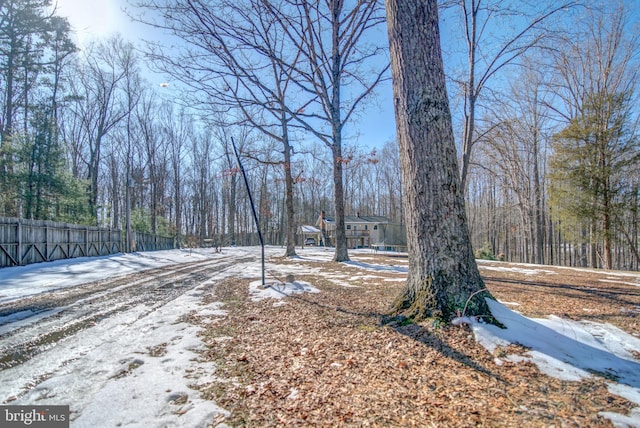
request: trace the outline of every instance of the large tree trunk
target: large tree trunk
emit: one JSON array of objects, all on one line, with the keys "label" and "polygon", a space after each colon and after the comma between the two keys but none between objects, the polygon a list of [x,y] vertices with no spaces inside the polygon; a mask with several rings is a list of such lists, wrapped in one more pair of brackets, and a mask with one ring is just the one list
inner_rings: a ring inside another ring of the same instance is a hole
[{"label": "large tree trunk", "polygon": [[349,260],[346,234],[345,219],[344,193],[343,182],[343,164],[341,148],[341,144],[334,143],[333,148],[333,159],[334,163],[333,170],[334,198],[335,220],[335,248],[334,261],[343,262]]},{"label": "large tree trunk", "polygon": [[[539,166],[539,148],[538,141],[537,114],[536,116],[536,127],[534,128],[533,143],[533,184],[534,202],[533,219],[535,226],[535,263],[540,264],[545,264],[544,243],[544,219],[543,194],[540,177]],[[536,101],[537,99],[537,92],[536,94]]]},{"label": "large tree trunk", "polygon": [[293,194],[293,180],[291,168],[291,147],[289,143],[288,131],[286,121],[282,121],[283,136],[284,160],[285,187],[286,223],[286,257],[292,257],[296,256],[295,245],[295,233],[296,231],[294,215]]},{"label": "large tree trunk", "polygon": [[89,182],[88,189],[89,209],[92,216],[94,216],[95,224],[98,225],[98,200],[99,190],[98,185],[99,173],[99,169],[101,158],[101,144],[103,135],[102,131],[102,127],[99,127],[98,134],[93,145],[90,147],[90,159],[88,165],[87,178]]},{"label": "large tree trunk", "polygon": [[336,234],[335,239],[335,248],[334,261],[340,262],[349,261],[345,222],[345,206],[343,180],[342,133],[343,122],[341,115],[341,60],[340,14],[344,5],[342,1],[329,2],[332,15],[332,59],[333,63],[331,69],[333,85],[331,99],[332,142],[333,168],[334,200]]},{"label": "large tree trunk", "polygon": [[[409,258],[409,271],[406,286],[395,302],[395,309],[415,319],[435,317],[447,320],[458,311],[462,311],[467,301],[473,293],[484,288],[472,251],[467,225],[453,133],[440,48],[436,0],[387,0],[387,8],[396,120],[404,193],[404,212],[406,221]],[[483,297],[489,294],[478,294],[468,303],[466,315],[489,315],[490,311]]]}]

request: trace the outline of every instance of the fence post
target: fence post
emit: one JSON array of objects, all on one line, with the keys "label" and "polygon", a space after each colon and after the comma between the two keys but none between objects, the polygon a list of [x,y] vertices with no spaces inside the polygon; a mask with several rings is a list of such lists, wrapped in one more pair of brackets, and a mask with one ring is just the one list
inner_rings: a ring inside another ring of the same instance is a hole
[{"label": "fence post", "polygon": [[48,240],[49,236],[48,231],[48,226],[45,222],[45,241],[44,243],[45,261],[49,261],[49,251]]},{"label": "fence post", "polygon": [[19,265],[24,265],[23,261],[22,250],[23,252],[22,243],[22,226],[21,221],[22,220],[18,219],[17,226],[17,250],[16,259]]}]

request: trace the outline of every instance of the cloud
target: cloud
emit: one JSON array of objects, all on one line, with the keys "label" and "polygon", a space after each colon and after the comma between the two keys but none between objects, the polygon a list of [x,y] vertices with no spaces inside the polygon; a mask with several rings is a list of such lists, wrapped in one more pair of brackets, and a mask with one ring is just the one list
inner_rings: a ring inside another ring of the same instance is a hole
[{"label": "cloud", "polygon": [[122,11],[120,7],[120,0],[57,0],[58,4],[57,14],[68,18],[76,37],[76,41],[81,49],[89,40],[97,38],[104,38],[116,32],[123,32],[129,22],[127,17]]}]

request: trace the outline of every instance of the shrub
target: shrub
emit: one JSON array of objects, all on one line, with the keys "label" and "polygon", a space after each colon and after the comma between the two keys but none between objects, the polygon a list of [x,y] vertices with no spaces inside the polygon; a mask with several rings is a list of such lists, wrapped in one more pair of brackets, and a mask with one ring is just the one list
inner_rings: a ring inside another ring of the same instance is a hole
[{"label": "shrub", "polygon": [[474,254],[476,259],[491,260],[496,260],[495,254],[494,254],[489,245],[490,244],[485,244],[480,248],[476,250]]}]

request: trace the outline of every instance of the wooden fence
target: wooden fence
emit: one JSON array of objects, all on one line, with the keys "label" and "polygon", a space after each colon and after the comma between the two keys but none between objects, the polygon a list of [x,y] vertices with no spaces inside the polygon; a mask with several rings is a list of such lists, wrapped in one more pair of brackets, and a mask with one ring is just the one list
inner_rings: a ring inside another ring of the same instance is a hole
[{"label": "wooden fence", "polygon": [[[100,256],[118,253],[124,251],[123,235],[122,231],[116,229],[104,228],[47,221],[0,217],[0,267],[16,266],[49,261],[79,257],[87,257]],[[157,237],[153,235],[136,232],[134,236],[137,250],[145,251],[174,248],[173,238]]]},{"label": "wooden fence", "polygon": [[175,237],[164,237],[156,235],[133,231],[133,238],[132,247],[133,251],[149,251],[173,249],[175,248]]}]

